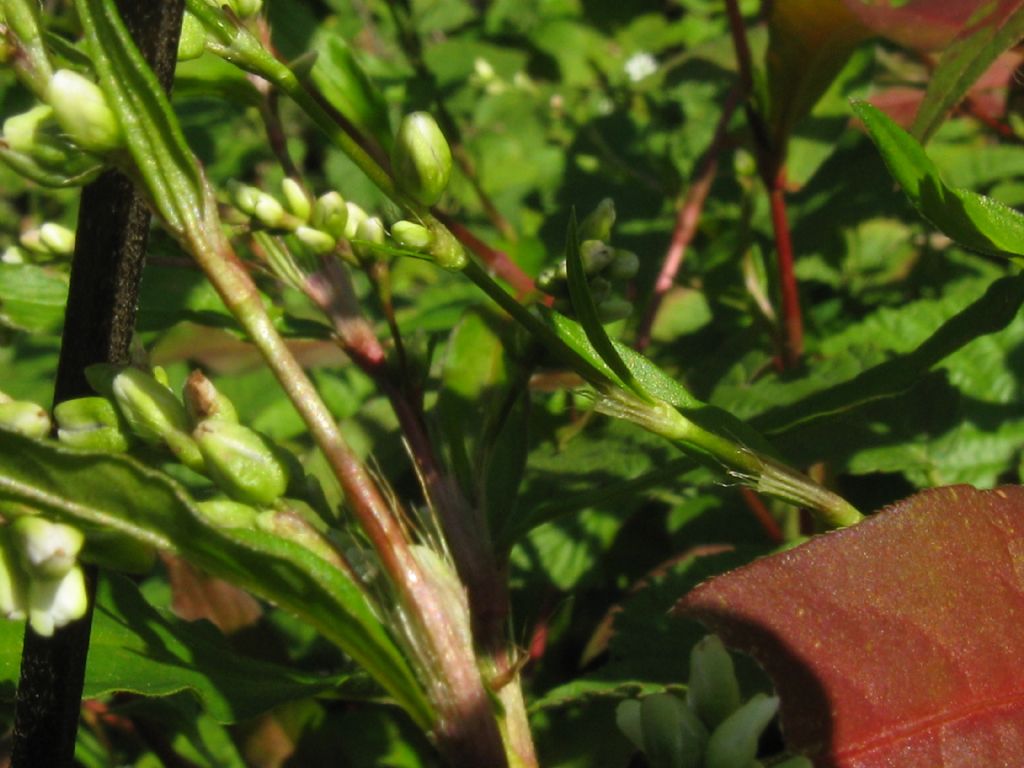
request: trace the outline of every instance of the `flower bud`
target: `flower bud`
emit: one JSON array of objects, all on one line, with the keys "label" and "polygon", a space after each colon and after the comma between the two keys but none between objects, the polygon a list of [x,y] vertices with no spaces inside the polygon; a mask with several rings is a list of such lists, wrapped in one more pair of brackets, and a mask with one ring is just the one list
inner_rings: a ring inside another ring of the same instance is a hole
[{"label": "flower bud", "polygon": [[39,105],[25,112],[8,118],[3,125],[3,136],[4,142],[0,143],[0,158],[19,174],[46,186],[59,187],[88,182],[103,167],[95,158],[86,154],[63,137],[54,117],[53,109],[48,105]]},{"label": "flower bud", "polygon": [[102,397],[85,397],[60,402],[54,409],[54,417],[58,425],[58,439],[63,443],[74,447],[106,453],[118,453],[127,450],[129,443],[116,409],[110,401]]},{"label": "flower bud", "polygon": [[0,403],[0,426],[31,438],[38,439],[45,437],[49,434],[51,427],[50,415],[37,404],[27,401],[8,400]]},{"label": "flower bud", "polygon": [[[375,244],[383,244],[386,240],[386,233],[383,223],[379,217],[369,217],[359,223],[354,239]],[[355,243],[352,248],[359,257],[366,259],[372,258],[373,254],[373,249],[369,246]]]},{"label": "flower bud", "polygon": [[398,129],[391,157],[393,175],[400,190],[424,206],[431,206],[436,203],[447,186],[451,175],[452,157],[449,145],[433,117],[427,112],[414,112],[404,117]]},{"label": "flower bud", "polygon": [[224,0],[224,4],[228,6],[239,18],[245,18],[258,14],[262,7],[262,0]]},{"label": "flower bud", "polygon": [[80,567],[75,566],[61,577],[50,579],[33,579],[29,587],[28,601],[29,605],[29,624],[36,633],[45,637],[52,636],[54,630],[62,627],[84,616],[88,606],[88,601],[83,573]]},{"label": "flower bud", "polygon": [[605,269],[612,261],[615,254],[614,250],[603,241],[594,239],[583,240],[580,246],[579,251],[584,270],[587,275],[594,275]]},{"label": "flower bud", "polygon": [[63,576],[73,567],[84,542],[84,535],[73,527],[59,523],[54,523],[34,515],[18,517],[10,525],[11,539],[20,554],[23,567],[33,578],[50,579]]},{"label": "flower bud", "polygon": [[75,245],[75,233],[61,225],[51,222],[45,222],[39,229],[40,242],[49,252],[55,255],[69,255],[73,253]]},{"label": "flower bud", "polygon": [[758,741],[762,732],[775,715],[779,705],[779,699],[761,693],[755,695],[727,718],[713,731],[708,742],[704,765],[708,768],[746,768],[756,758]]},{"label": "flower bud", "polygon": [[183,388],[183,400],[190,423],[194,426],[205,419],[213,419],[238,423],[237,411],[231,401],[216,389],[213,383],[199,370],[194,370],[187,379]]},{"label": "flower bud", "polygon": [[299,226],[294,233],[297,238],[306,246],[316,254],[328,253],[334,250],[337,244],[336,240],[330,235],[320,230],[307,226]]},{"label": "flower bud", "polygon": [[299,183],[294,179],[290,177],[285,177],[282,181],[282,191],[289,211],[296,217],[304,222],[309,221],[312,210],[312,205],[307,195]]},{"label": "flower bud", "polygon": [[186,10],[183,17],[177,53],[177,59],[182,62],[200,57],[205,52],[206,38],[207,32],[201,21],[191,13]]},{"label": "flower bud", "polygon": [[610,297],[611,293],[611,283],[606,279],[599,277],[594,277],[589,280],[588,285],[592,300],[598,305]]},{"label": "flower bud", "polygon": [[270,195],[261,192],[258,197],[252,211],[252,216],[257,219],[260,223],[269,228],[279,228],[285,223],[286,217],[286,212],[280,202]]},{"label": "flower bud", "polygon": [[614,249],[614,258],[608,268],[607,273],[608,277],[614,280],[627,280],[633,278],[637,273],[639,269],[639,257],[633,252],[622,249]]},{"label": "flower bud", "polygon": [[616,217],[614,202],[611,198],[604,198],[582,222],[579,227],[578,234],[580,241],[592,240],[609,241],[611,237],[611,233]]},{"label": "flower bud", "polygon": [[53,117],[53,108],[48,105],[38,105],[25,112],[7,118],[3,124],[3,138],[12,150],[30,155],[36,147],[39,135],[45,122]]},{"label": "flower bud", "polygon": [[539,289],[550,295],[557,296],[562,296],[567,295],[567,284],[565,275],[560,273],[558,266],[550,266],[543,269],[538,275],[536,280],[536,284]]},{"label": "flower bud", "polygon": [[65,132],[79,146],[88,151],[101,154],[113,151],[121,147],[124,142],[123,133],[115,115],[109,106],[102,90],[90,80],[71,70],[58,70],[49,81],[46,94],[47,100],[52,107],[56,118]]},{"label": "flower bud", "polygon": [[344,232],[344,238],[349,239],[356,237],[361,223],[368,218],[368,214],[359,206],[352,202],[347,202],[346,207],[348,216]]},{"label": "flower bud", "polygon": [[687,700],[691,708],[709,728],[714,729],[741,705],[741,696],[731,657],[720,639],[714,635],[708,635],[699,641],[691,650]]},{"label": "flower bud", "polygon": [[606,324],[619,321],[628,317],[632,314],[633,308],[633,304],[622,297],[612,296],[599,302],[596,306],[597,313],[601,323]]},{"label": "flower bud", "polygon": [[246,503],[267,506],[284,494],[288,484],[289,476],[287,465],[277,457],[274,446],[262,435],[242,425],[223,421],[207,420],[198,424],[192,433],[205,462],[207,475],[223,489],[232,498]]},{"label": "flower bud", "polygon": [[27,592],[30,579],[21,568],[13,545],[9,536],[9,531],[7,527],[0,527],[0,617],[15,620],[25,618],[27,609]]},{"label": "flower bud", "polygon": [[250,529],[256,527],[259,511],[252,506],[227,499],[214,499],[195,503],[196,507],[207,521],[215,527],[228,529],[233,528],[243,528]]},{"label": "flower bud", "polygon": [[421,225],[413,222],[402,220],[392,225],[391,232],[392,237],[399,246],[412,250],[421,251],[428,249],[433,241],[433,237],[430,231]]},{"label": "flower bud", "polygon": [[667,693],[645,696],[641,701],[641,724],[643,736],[643,750],[651,765],[676,766],[680,768],[700,768],[705,747],[708,740],[707,729],[679,698]]},{"label": "flower bud", "polygon": [[255,187],[235,182],[229,182],[228,188],[235,206],[244,213],[251,216],[253,215],[257,204],[262,194],[261,190]]},{"label": "flower bud", "polygon": [[[122,369],[112,377],[109,391],[132,432],[144,442],[152,445],[165,444],[183,464],[196,471],[203,471],[203,459],[197,447],[188,434],[188,420],[184,407],[170,391],[153,377],[135,368]],[[98,369],[103,366],[92,366],[90,370]]]},{"label": "flower bud", "polygon": [[346,237],[346,227],[350,214],[349,208],[342,196],[337,191],[330,191],[319,197],[313,205],[311,217],[311,223],[313,227],[330,235],[336,239]]}]

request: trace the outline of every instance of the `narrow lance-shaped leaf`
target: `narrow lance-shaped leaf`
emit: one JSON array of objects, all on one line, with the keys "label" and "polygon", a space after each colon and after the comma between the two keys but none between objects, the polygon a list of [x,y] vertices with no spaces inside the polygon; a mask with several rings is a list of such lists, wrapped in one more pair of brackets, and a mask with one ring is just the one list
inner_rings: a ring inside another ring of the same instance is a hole
[{"label": "narrow lance-shaped leaf", "polygon": [[432,713],[413,674],[376,616],[363,590],[341,570],[297,544],[258,530],[217,528],[206,520],[180,487],[161,474],[127,458],[76,452],[0,430],[0,500],[25,504],[63,521],[85,527],[115,530],[159,548],[176,551],[212,575],[229,580],[301,617],[363,666],[425,728],[432,722]]},{"label": "narrow lance-shaped leaf", "polygon": [[920,213],[942,232],[964,247],[984,253],[1005,256],[1024,256],[1024,216],[998,201],[968,190],[949,187],[942,180],[936,168],[917,141],[878,109],[864,102],[855,102],[852,107],[864,123],[882,155],[890,172]]},{"label": "narrow lance-shaped leaf", "polygon": [[708,625],[729,644],[756,657],[772,676],[782,698],[782,726],[789,748],[810,755],[816,766],[929,768],[1017,765],[1024,750],[1024,636],[1018,630],[1024,620],[1024,488],[1015,485],[984,492],[965,485],[925,491],[880,512],[858,526],[815,538],[800,547],[762,559],[698,586],[678,606],[684,613]]}]

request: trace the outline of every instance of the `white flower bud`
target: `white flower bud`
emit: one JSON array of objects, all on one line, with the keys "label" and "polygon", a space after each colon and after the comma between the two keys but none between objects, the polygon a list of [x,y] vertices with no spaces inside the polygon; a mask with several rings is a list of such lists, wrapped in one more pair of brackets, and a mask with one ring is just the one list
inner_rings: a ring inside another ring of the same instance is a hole
[{"label": "white flower bud", "polygon": [[430,231],[421,225],[410,221],[399,221],[392,225],[391,232],[392,237],[398,245],[411,250],[421,251],[429,248],[433,241],[433,237]]},{"label": "white flower bud", "polygon": [[45,637],[52,636],[54,631],[83,616],[88,608],[88,601],[82,569],[76,566],[61,577],[53,579],[33,579],[29,589],[29,623],[36,633]]},{"label": "white flower bud", "polygon": [[103,91],[92,81],[71,70],[57,70],[50,81],[46,91],[47,100],[53,108],[57,120],[67,135],[84,150],[101,154],[116,150],[124,144],[124,137],[118,120],[108,104]]},{"label": "white flower bud", "polygon": [[309,220],[311,215],[312,207],[311,203],[305,192],[297,181],[289,177],[285,177],[282,182],[282,191],[289,211],[295,216],[305,222]]},{"label": "white flower bud", "polygon": [[84,535],[73,527],[59,523],[54,523],[36,516],[24,516],[16,519],[10,525],[12,540],[20,553],[25,570],[35,578],[50,579],[63,576],[74,566],[78,554],[84,543]]},{"label": "white flower bud", "polygon": [[74,252],[75,242],[75,233],[61,225],[51,222],[47,222],[42,225],[39,230],[40,242],[52,253],[56,255],[69,255]]}]

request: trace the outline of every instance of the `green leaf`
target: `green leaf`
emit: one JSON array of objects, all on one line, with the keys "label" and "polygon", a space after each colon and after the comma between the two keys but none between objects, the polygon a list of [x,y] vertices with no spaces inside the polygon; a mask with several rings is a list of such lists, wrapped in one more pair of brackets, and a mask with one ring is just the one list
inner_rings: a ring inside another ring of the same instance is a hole
[{"label": "green leaf", "polygon": [[966,29],[944,52],[929,80],[927,91],[915,117],[911,130],[912,134],[923,143],[935,132],[947,114],[964,96],[970,88],[1002,53],[1016,44],[1024,35],[1024,3],[1016,0],[1010,3],[990,3],[987,7],[989,13]]},{"label": "green leaf", "polygon": [[[165,616],[147,603],[133,582],[116,574],[101,579],[97,591],[83,698],[97,698],[124,691],[147,697],[163,697],[187,690],[197,696],[217,722],[230,723],[252,717],[283,702],[312,695],[340,686],[347,679],[343,675],[317,676],[246,657],[233,650],[212,625],[206,622],[186,622]],[[16,681],[24,624],[5,621],[0,627],[0,679]]]},{"label": "green leaf", "polygon": [[24,503],[62,520],[89,528],[97,527],[113,529],[159,548],[176,551],[210,574],[235,583],[301,617],[360,664],[425,728],[432,720],[430,709],[414,675],[376,617],[367,596],[346,574],[299,545],[257,530],[221,529],[210,525],[192,504],[182,488],[163,475],[127,458],[80,453],[0,430],[0,499]]},{"label": "green leaf", "polygon": [[359,130],[378,141],[389,152],[392,138],[386,104],[380,92],[363,70],[345,39],[335,33],[323,36],[317,47],[318,57],[310,76],[325,99]]},{"label": "green leaf", "polygon": [[32,332],[44,333],[59,330],[63,321],[69,281],[65,275],[50,268],[29,264],[12,264],[0,263],[0,325]]},{"label": "green leaf", "polygon": [[880,110],[864,102],[854,102],[853,109],[864,123],[882,155],[892,175],[921,214],[941,231],[966,248],[984,253],[1005,256],[1024,256],[1024,216],[999,202],[966,189],[951,188],[943,182],[936,168],[917,141],[899,127]]}]

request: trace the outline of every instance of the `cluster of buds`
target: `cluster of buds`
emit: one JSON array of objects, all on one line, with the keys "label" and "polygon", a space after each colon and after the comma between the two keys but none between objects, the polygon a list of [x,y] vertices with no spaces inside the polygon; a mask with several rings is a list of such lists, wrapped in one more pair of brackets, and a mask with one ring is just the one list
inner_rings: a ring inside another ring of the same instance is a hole
[{"label": "cluster of buds", "polygon": [[11,116],[4,121],[0,138],[0,158],[17,173],[44,186],[57,187],[72,186],[86,183],[97,175],[102,168],[102,163],[70,140],[58,117],[58,113],[52,105],[46,104],[35,106],[25,112]]},{"label": "cluster of buds", "polygon": [[198,371],[191,375],[185,385],[182,400],[167,386],[165,375],[157,368],[152,375],[137,368],[95,364],[88,369],[87,375],[94,389],[103,396],[77,399],[60,404],[55,412],[59,428],[59,439],[75,446],[111,452],[127,448],[131,439],[168,450],[180,463],[208,477],[222,491],[238,502],[269,506],[284,494],[291,476],[287,457],[263,435],[239,423],[233,405]]},{"label": "cluster of buds", "polygon": [[[579,229],[579,251],[590,292],[602,322],[609,323],[628,317],[632,310],[632,304],[616,294],[614,286],[635,276],[639,267],[639,259],[635,253],[608,245],[615,218],[615,208],[612,200],[606,198],[582,222]],[[571,304],[569,295],[567,262],[563,259],[555,265],[546,268],[538,275],[536,283],[541,290],[555,298],[554,308],[564,314],[571,314]]]},{"label": "cluster of buds", "polygon": [[250,217],[257,226],[281,234],[291,234],[306,249],[316,255],[334,252],[340,240],[359,237],[360,225],[371,219],[355,203],[347,202],[337,191],[330,191],[313,200],[296,180],[286,177],[281,184],[283,203],[277,198],[253,186],[238,184],[232,185],[232,199],[237,208]]},{"label": "cluster of buds", "polygon": [[[690,658],[690,676],[685,700],[670,693],[661,693],[621,702],[616,712],[616,720],[621,730],[644,755],[653,768],[756,768],[762,765],[757,759],[759,737],[778,711],[779,700],[759,692],[743,703],[731,658],[720,640],[714,636],[708,636],[695,645]],[[811,768],[810,761],[802,757],[794,757],[775,764],[781,768]]]},{"label": "cluster of buds", "polygon": [[0,528],[0,616],[14,620],[27,618],[34,631],[41,636],[51,636],[55,630],[83,616],[88,604],[84,575],[76,560],[84,542],[84,536],[76,529],[60,523],[54,523],[33,515],[23,515]]}]

